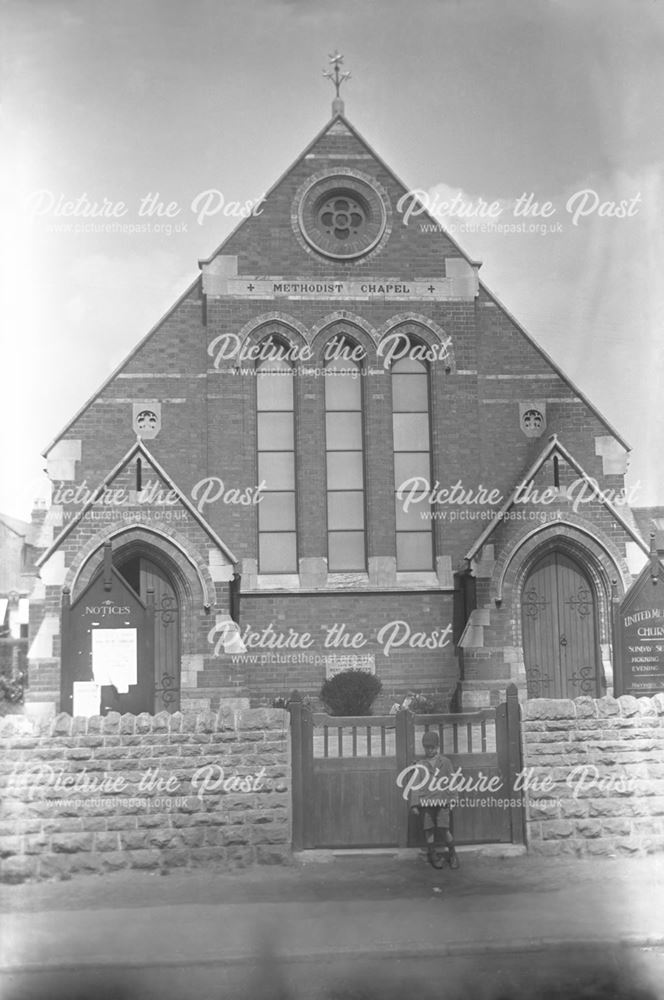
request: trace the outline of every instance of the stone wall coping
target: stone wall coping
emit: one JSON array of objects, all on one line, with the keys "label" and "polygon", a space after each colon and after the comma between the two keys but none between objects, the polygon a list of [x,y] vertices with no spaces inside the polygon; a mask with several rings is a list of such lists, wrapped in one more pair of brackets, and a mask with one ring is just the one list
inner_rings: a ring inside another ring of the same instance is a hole
[{"label": "stone wall coping", "polygon": [[188,733],[237,732],[263,730],[286,730],[289,725],[289,713],[284,709],[259,708],[251,709],[234,709],[223,706],[218,712],[204,711],[161,712],[154,715],[143,713],[138,715],[109,712],[106,716],[74,717],[63,712],[53,718],[43,718],[18,715],[10,715],[0,719],[0,740],[21,737],[79,736],[99,734]]},{"label": "stone wall coping", "polygon": [[623,695],[617,698],[606,696],[601,698],[581,697],[574,699],[532,699],[523,703],[522,708],[524,721],[559,719],[605,718],[612,716],[631,717],[637,715],[647,716],[664,715],[664,694],[659,693],[651,697],[636,697],[629,695]]}]

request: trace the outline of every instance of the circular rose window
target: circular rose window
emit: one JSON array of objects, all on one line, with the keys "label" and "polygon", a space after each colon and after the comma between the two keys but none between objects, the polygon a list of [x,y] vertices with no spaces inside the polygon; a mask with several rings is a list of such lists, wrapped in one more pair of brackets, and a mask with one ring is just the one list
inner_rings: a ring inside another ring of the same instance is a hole
[{"label": "circular rose window", "polygon": [[367,208],[356,197],[342,193],[324,199],[317,211],[317,218],[321,229],[338,241],[346,241],[359,234],[366,225],[367,219]]},{"label": "circular rose window", "polygon": [[302,194],[298,210],[298,223],[302,234],[309,245],[325,256],[340,259],[352,259],[366,254],[377,245],[384,233],[386,224],[386,213],[383,201],[377,190],[365,180],[355,177],[340,175],[333,175],[314,180]]}]

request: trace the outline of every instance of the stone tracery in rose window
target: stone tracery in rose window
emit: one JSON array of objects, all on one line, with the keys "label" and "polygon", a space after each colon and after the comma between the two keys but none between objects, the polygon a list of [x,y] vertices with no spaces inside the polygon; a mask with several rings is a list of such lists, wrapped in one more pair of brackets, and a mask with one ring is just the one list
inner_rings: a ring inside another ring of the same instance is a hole
[{"label": "stone tracery in rose window", "polygon": [[365,226],[367,220],[365,208],[359,200],[345,193],[336,193],[324,200],[318,207],[318,222],[321,228],[331,236],[341,241],[345,240],[360,233]]}]

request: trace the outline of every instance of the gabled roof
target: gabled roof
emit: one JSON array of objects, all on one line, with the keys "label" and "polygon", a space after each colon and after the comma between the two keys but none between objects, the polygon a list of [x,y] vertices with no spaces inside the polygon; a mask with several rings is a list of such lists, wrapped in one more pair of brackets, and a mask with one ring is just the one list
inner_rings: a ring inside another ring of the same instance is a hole
[{"label": "gabled roof", "polygon": [[31,523],[0,513],[0,521],[15,534],[21,537],[26,538],[31,528]]},{"label": "gabled roof", "polygon": [[[561,457],[589,486],[594,487],[597,482],[586,473],[582,466],[562,444],[555,433],[538,457],[497,510],[495,515],[478,537],[466,554],[465,559],[470,562],[476,556],[498,525],[503,523],[504,514],[514,503],[519,493],[525,489],[545,462],[554,455]],[[598,499],[646,554],[650,548],[617,509],[601,492]]]},{"label": "gabled roof", "polygon": [[37,546],[41,525],[28,522],[0,513],[0,522],[13,533],[22,538],[27,545]]},{"label": "gabled roof", "polygon": [[170,489],[178,496],[179,500],[193,518],[206,533],[211,540],[228,558],[233,564],[237,564],[237,558],[211,527],[202,514],[198,511],[148,450],[139,437],[136,442],[102,481],[76,515],[64,528],[50,546],[40,557],[35,564],[39,569],[60,546],[62,542],[96,502],[103,491],[126,465],[137,455],[143,456]]},{"label": "gabled roof", "polygon": [[[188,286],[176,301],[160,318],[112,372],[82,405],[42,452],[42,456],[47,456],[52,447],[63,437],[78,418],[104,390],[132,359],[149,339],[201,282],[200,273]],[[267,199],[295,167],[337,122],[341,122],[387,172],[404,190],[409,190],[405,184],[383,160],[363,137],[342,114],[335,114],[321,129],[299,155],[290,164],[263,196]],[[199,259],[199,269],[203,264],[208,264],[217,256],[222,253],[226,246],[249,221],[248,215],[236,225],[209,257]],[[477,266],[479,262],[472,261],[452,236],[445,232],[446,238],[468,262]],[[437,221],[427,212],[427,216],[433,221]]]},{"label": "gabled roof", "polygon": [[[397,185],[403,188],[405,193],[409,188],[342,113],[337,113],[330,119],[305,148],[291,163],[268,190],[264,197],[264,201],[268,198],[313,148],[337,123],[341,123],[357,140],[389,175]],[[208,264],[215,258],[236,235],[242,227],[248,223],[249,216],[240,221],[237,225],[210,256],[199,260],[199,265]],[[471,265],[480,266],[481,262],[472,260],[451,235],[445,231],[441,230],[441,234],[452,244],[462,257],[468,261]],[[425,206],[425,213],[433,223],[439,221],[430,215]]]},{"label": "gabled roof", "polygon": [[[514,325],[553,370],[570,388],[573,392],[591,411],[610,433],[628,452],[632,448],[610,423],[518,321],[484,283],[480,281],[480,287]],[[81,407],[49,444],[42,454],[46,456],[52,447],[61,439],[80,416],[133,358],[148,340],[202,281],[199,274],[171,307],[156,323]],[[344,114],[336,113],[323,127],[305,148],[282,173],[264,196],[266,200],[329,130],[340,123],[356,138],[404,192],[410,189],[346,118]],[[437,226],[444,237],[472,267],[481,267],[481,262],[473,260],[463,249],[451,234],[440,227],[440,222],[423,206],[424,216]],[[199,259],[199,267],[212,262],[214,258],[223,252],[227,245],[250,220],[248,215],[238,223],[209,257]]]},{"label": "gabled roof", "polygon": [[620,604],[620,614],[626,613],[643,594],[643,584],[647,581],[657,584],[660,578],[664,578],[664,564],[661,560],[655,544],[655,538],[651,534],[649,549],[649,560],[645,564],[631,586],[624,595]]}]

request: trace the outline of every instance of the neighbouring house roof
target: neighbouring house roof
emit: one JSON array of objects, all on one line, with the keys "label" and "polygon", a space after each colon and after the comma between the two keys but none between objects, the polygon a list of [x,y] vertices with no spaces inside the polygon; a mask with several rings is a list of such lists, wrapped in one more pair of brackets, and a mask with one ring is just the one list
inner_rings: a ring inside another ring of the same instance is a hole
[{"label": "neighbouring house roof", "polygon": [[658,552],[664,552],[664,506],[651,507],[632,508],[632,512],[638,528],[645,541],[649,544],[651,535],[654,534],[655,538],[655,546]]},{"label": "neighbouring house roof", "polygon": [[36,546],[38,542],[38,537],[41,529],[41,525],[28,522],[0,513],[0,522],[6,526],[11,531],[24,539],[26,544]]},{"label": "neighbouring house roof", "polygon": [[25,595],[31,592],[37,572],[35,564],[39,553],[38,538],[42,526],[25,521],[0,513],[0,594],[5,597],[11,594]]}]

